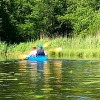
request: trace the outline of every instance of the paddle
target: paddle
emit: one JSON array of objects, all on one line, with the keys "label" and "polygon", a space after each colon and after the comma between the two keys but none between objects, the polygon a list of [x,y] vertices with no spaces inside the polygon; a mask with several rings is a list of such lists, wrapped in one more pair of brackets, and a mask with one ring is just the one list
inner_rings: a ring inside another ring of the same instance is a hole
[{"label": "paddle", "polygon": [[60,47],[52,49],[49,51],[53,52],[51,51],[56,52],[61,52],[62,50],[62,48]]},{"label": "paddle", "polygon": [[60,47],[55,49],[54,48],[55,52],[61,52],[62,50],[62,48]]},{"label": "paddle", "polygon": [[[24,59],[28,58],[29,56],[30,55],[22,54],[24,55],[19,55],[18,58],[23,60]],[[52,43],[49,41],[44,44],[43,43],[43,47],[47,47]]]},{"label": "paddle", "polygon": [[43,45],[43,47],[47,47],[52,43],[49,41],[47,42]]},{"label": "paddle", "polygon": [[23,60],[24,59],[28,58],[29,56],[30,55],[22,54],[24,55],[19,55],[18,58]]}]

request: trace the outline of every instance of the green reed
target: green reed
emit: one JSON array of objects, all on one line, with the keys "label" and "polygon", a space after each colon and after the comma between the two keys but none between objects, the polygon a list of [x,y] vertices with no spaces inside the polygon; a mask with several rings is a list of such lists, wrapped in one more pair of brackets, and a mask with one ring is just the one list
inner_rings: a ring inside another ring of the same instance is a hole
[{"label": "green reed", "polygon": [[[49,41],[51,42],[51,44],[45,48],[44,48],[49,54],[50,55],[66,56],[66,57],[70,56],[73,57],[77,56],[76,57],[84,58],[89,57],[96,57],[100,58],[100,36],[96,37],[94,37],[88,36],[90,37],[82,38],[78,37],[70,38],[62,38],[48,39],[48,38],[35,41],[25,42],[24,43],[9,45],[7,48],[7,44],[4,42],[0,42],[0,49],[1,47],[0,52],[5,53],[3,52],[7,52],[8,54],[12,53],[11,54],[27,53],[28,54],[31,50],[32,46],[36,46],[38,49],[39,44],[44,44]],[[57,48],[60,48],[58,47],[62,48],[62,51],[57,50],[59,51],[54,50]]]},{"label": "green reed", "polygon": [[[100,58],[100,37],[88,37],[84,38],[76,37],[74,38],[58,38],[53,41],[52,42],[52,47],[51,45],[52,49],[54,47],[62,47],[62,51],[60,52],[63,54],[59,54],[66,57],[72,56],[71,57],[87,58],[96,57]],[[55,55],[57,54],[57,53],[53,51],[54,52],[50,54]]]},{"label": "green reed", "polygon": [[9,48],[8,46],[7,52],[8,54],[13,53],[17,53],[15,54],[22,53],[29,53],[31,51],[32,47],[32,46],[36,46],[38,49],[39,44],[43,44],[47,42],[48,41],[50,40],[46,39],[44,40],[39,40],[35,41],[25,42],[18,44],[9,45]]},{"label": "green reed", "polygon": [[7,51],[7,44],[4,42],[0,42],[0,54],[5,54]]}]

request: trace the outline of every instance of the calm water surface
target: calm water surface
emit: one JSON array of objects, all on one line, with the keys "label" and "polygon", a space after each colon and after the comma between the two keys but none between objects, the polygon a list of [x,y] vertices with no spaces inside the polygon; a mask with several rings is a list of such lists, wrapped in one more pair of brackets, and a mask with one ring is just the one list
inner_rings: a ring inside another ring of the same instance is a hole
[{"label": "calm water surface", "polygon": [[100,61],[92,61],[86,60],[88,61],[77,60],[70,60],[64,59],[66,60],[60,59],[52,59],[45,62],[29,62],[25,60],[21,61],[0,61],[0,100],[57,100],[100,100]]}]

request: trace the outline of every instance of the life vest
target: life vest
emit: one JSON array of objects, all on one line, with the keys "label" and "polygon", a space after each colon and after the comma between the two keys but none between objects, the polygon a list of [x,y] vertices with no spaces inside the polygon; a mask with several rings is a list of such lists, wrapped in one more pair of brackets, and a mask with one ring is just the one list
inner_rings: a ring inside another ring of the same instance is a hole
[{"label": "life vest", "polygon": [[35,55],[40,56],[45,56],[44,50],[40,49],[38,51],[37,49],[37,54]]}]

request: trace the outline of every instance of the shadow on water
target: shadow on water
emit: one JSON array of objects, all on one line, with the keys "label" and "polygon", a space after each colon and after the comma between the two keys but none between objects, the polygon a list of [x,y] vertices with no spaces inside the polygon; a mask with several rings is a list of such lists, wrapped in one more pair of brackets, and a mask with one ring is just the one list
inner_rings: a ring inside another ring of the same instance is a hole
[{"label": "shadow on water", "polygon": [[0,100],[12,99],[13,100],[49,100],[53,99],[52,100],[58,99],[56,100],[99,100],[100,98],[100,63],[99,61],[81,60],[77,60],[57,59],[50,59],[50,60],[43,62],[30,62],[26,60],[6,61],[1,61],[0,64]]}]

